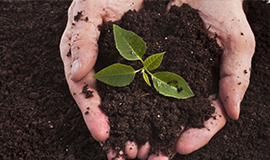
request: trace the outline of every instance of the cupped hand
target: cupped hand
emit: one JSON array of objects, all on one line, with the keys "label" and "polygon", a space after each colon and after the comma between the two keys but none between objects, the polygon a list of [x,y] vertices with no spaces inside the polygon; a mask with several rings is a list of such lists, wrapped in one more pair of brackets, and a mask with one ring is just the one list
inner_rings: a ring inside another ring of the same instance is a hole
[{"label": "cupped hand", "polygon": [[221,58],[219,90],[218,100],[212,101],[216,109],[215,118],[207,121],[204,129],[190,129],[182,133],[175,146],[176,151],[181,154],[188,154],[204,146],[225,124],[227,115],[235,120],[239,118],[240,110],[240,104],[248,87],[251,71],[251,62],[255,49],[255,38],[247,20],[242,6],[244,1],[240,0],[214,1],[183,0],[175,0],[168,5],[168,8],[173,5],[181,6],[183,3],[187,3],[192,7],[199,10],[199,14],[203,21],[206,28],[209,28],[208,32],[210,37],[216,37],[218,44],[223,48],[223,53]]},{"label": "cupped hand", "polygon": [[[101,103],[101,99],[98,94],[96,86],[96,80],[92,77],[95,73],[93,67],[96,61],[98,52],[98,41],[100,33],[98,26],[105,22],[118,20],[129,10],[138,10],[142,7],[143,0],[119,0],[115,1],[107,0],[74,0],[71,5],[68,11],[68,21],[60,43],[60,47],[61,57],[64,64],[65,74],[70,91],[79,107],[83,115],[86,124],[93,137],[98,141],[104,141],[109,138],[110,130],[108,122],[108,117],[103,113],[99,107]],[[127,150],[128,158],[135,158],[137,154],[136,145],[132,142],[127,142],[127,148],[135,148],[132,150]],[[93,92],[93,97],[85,98],[85,94],[82,93],[82,89],[87,85],[88,92]],[[108,155],[108,159],[113,158],[112,150]]]},{"label": "cupped hand", "polygon": [[222,48],[223,52],[221,59],[220,80],[219,87],[220,85],[219,97],[229,117],[235,120],[239,118],[240,108],[240,104],[243,98],[248,86],[251,72],[251,62],[253,55],[255,51],[255,39],[252,31],[246,18],[246,16],[242,8],[243,0],[212,1],[183,0],[177,0],[169,4],[179,6],[184,3],[188,3],[192,7],[199,10],[199,13],[203,21],[206,28],[209,28],[209,35],[212,37],[216,37],[217,41]]},{"label": "cupped hand", "polygon": [[[210,27],[209,31],[209,35],[213,37],[217,35],[217,41],[223,49],[222,61],[220,73],[220,89],[218,98],[209,97],[216,109],[214,117],[205,122],[205,128],[201,129],[190,129],[183,132],[177,141],[175,147],[176,152],[183,154],[188,154],[204,146],[225,124],[227,114],[233,119],[238,119],[240,110],[240,103],[249,84],[249,80],[251,67],[251,61],[255,48],[255,40],[244,13],[242,9],[242,0],[217,1],[175,0],[169,4],[168,8],[172,5],[176,5],[181,6],[184,2],[199,10],[199,13],[204,22],[206,28]],[[92,0],[74,0],[71,5],[68,12],[68,23],[61,40],[60,47],[61,55],[65,68],[65,73],[67,81],[69,85],[70,91],[81,110],[85,121],[93,137],[98,141],[105,141],[109,136],[109,130],[108,119],[98,106],[102,102],[97,92],[95,81],[92,77],[94,73],[93,67],[96,61],[98,49],[97,43],[100,33],[97,27],[104,22],[118,20],[130,9],[140,10],[143,0],[124,0],[114,1],[104,0],[100,1]],[[141,159],[170,159],[160,153],[160,156],[152,155],[148,156],[149,151],[151,146],[147,143],[143,146],[138,148],[135,142],[127,142],[125,151],[129,159],[137,157]],[[82,94],[82,88],[88,83],[88,90],[93,92],[93,97],[86,99],[84,94]],[[108,159],[114,158],[116,154],[111,150],[108,154]],[[117,159],[123,159],[122,157]]]}]

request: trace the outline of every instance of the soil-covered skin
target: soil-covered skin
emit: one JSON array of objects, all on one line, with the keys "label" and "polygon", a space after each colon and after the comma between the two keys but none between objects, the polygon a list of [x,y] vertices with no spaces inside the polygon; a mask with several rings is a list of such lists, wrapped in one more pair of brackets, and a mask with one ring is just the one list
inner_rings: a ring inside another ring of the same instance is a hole
[{"label": "soil-covered skin", "polygon": [[[187,5],[180,7],[172,7],[168,13],[164,12],[168,2],[160,1],[154,2],[147,2],[139,12],[133,11],[128,12],[121,20],[115,23],[123,28],[134,32],[144,39],[148,48],[142,59],[146,59],[148,56],[166,51],[161,66],[153,72],[169,71],[182,76],[189,84],[195,95],[194,97],[183,100],[165,97],[157,92],[153,87],[149,87],[144,81],[140,73],[136,74],[134,81],[129,85],[125,87],[113,87],[100,82],[98,86],[99,93],[102,99],[101,109],[109,116],[109,121],[111,128],[110,137],[106,144],[111,146],[117,151],[124,150],[124,144],[128,141],[135,141],[140,146],[149,141],[151,146],[151,152],[157,153],[161,151],[167,154],[173,153],[173,147],[181,131],[181,127],[187,129],[191,127],[196,128],[200,128],[204,127],[204,122],[209,119],[215,110],[208,100],[209,95],[218,92],[219,66],[220,66],[219,59],[222,51],[214,39],[209,39],[207,33],[199,16],[197,10],[193,9]],[[96,72],[114,63],[118,63],[132,65],[134,69],[139,69],[143,66],[140,61],[130,62],[121,57],[116,48],[113,34],[112,23],[106,25],[101,27],[101,34],[99,42],[99,57],[96,64]]]},{"label": "soil-covered skin", "polygon": [[[67,18],[67,9],[72,1],[55,2],[51,1],[41,2],[27,1],[25,2],[0,2],[0,57],[1,61],[0,66],[0,159],[6,160],[21,159],[19,160],[56,159],[82,160],[86,159],[97,160],[105,160],[106,157],[98,143],[91,136],[83,120],[81,113],[69,92],[65,79],[62,62],[59,53],[59,41],[65,27]],[[269,25],[270,5],[266,5],[265,2],[248,2],[247,11],[247,16],[256,38],[256,52],[253,58],[251,82],[241,106],[241,114],[239,120],[235,121],[228,119],[227,123],[223,129],[216,134],[206,146],[191,154],[184,156],[178,154],[174,159],[185,159],[189,160],[200,159],[270,159],[269,151],[270,137],[270,100],[269,96],[270,90],[270,71],[270,40]]]}]

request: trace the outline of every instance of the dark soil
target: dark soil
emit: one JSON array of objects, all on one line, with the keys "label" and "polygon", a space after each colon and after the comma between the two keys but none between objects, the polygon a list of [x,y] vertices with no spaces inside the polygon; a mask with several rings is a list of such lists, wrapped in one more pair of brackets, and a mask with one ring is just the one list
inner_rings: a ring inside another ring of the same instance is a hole
[{"label": "dark soil", "polygon": [[[160,53],[166,51],[161,66],[154,72],[163,71],[170,71],[182,76],[188,83],[196,96],[183,100],[173,98],[169,98],[159,94],[153,87],[149,87],[144,81],[141,74],[137,74],[134,81],[128,86],[124,87],[112,87],[100,82],[98,86],[99,93],[103,100],[101,108],[109,118],[111,129],[110,137],[107,143],[116,150],[124,150],[124,145],[126,141],[136,141],[139,146],[144,144],[149,140],[151,147],[151,152],[161,151],[167,154],[173,151],[173,146],[179,135],[182,126],[187,129],[191,127],[196,128],[200,128],[204,127],[204,122],[209,119],[215,110],[207,99],[212,94],[218,92],[219,66],[219,57],[222,51],[214,39],[209,39],[207,33],[199,16],[197,11],[186,5],[180,7],[172,7],[169,13],[164,12],[168,3],[164,2],[147,2],[144,8],[137,13],[136,11],[130,11],[121,20],[115,23],[123,28],[134,32],[143,38],[147,45],[147,51],[143,58],[147,57],[156,53]],[[134,69],[139,69],[143,66],[140,61],[130,62],[121,57],[115,46],[114,38],[112,30],[112,22],[101,28],[101,34],[99,42],[99,57],[96,66],[96,72],[114,63],[119,63],[132,65]]]},{"label": "dark soil", "polygon": [[[51,1],[41,2],[29,1],[25,2],[0,2],[0,60],[0,107],[0,159],[7,160],[17,159],[21,160],[54,159],[74,159],[81,160],[85,159],[98,160],[106,159],[99,144],[92,137],[83,121],[81,113],[69,92],[65,79],[62,62],[59,53],[59,41],[66,24],[67,16],[67,11],[70,1],[55,2]],[[270,100],[269,96],[270,90],[269,73],[270,65],[270,40],[269,25],[270,5],[266,5],[265,2],[247,2],[247,16],[256,37],[256,52],[253,59],[251,82],[242,104],[240,117],[238,121],[228,120],[224,128],[216,134],[206,146],[189,155],[183,156],[179,154],[173,159],[270,159],[269,149],[270,137]],[[148,45],[147,55],[161,51],[167,51],[166,56],[173,52],[174,48],[167,49],[160,41],[164,42],[165,36],[161,40],[157,39],[151,52]],[[193,88],[192,83],[184,73],[178,73],[187,80],[197,97],[199,88]],[[152,32],[142,33],[135,32],[141,36]],[[174,37],[167,36],[167,41]],[[140,87],[147,90],[149,86]],[[159,13],[164,17],[162,9]],[[201,23],[193,20],[196,25]],[[155,22],[160,25],[160,21]],[[126,28],[132,30],[136,28]],[[145,104],[145,108],[150,107]],[[204,89],[208,90],[207,85]],[[163,65],[167,62],[163,61]],[[152,41],[144,38],[147,41]],[[182,122],[186,124],[193,124]],[[168,70],[163,68],[159,69]]]}]

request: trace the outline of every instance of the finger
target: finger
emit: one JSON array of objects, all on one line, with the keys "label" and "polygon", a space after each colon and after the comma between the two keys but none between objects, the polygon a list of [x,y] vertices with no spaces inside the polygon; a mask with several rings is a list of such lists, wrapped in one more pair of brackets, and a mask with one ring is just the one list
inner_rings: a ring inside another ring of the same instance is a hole
[{"label": "finger", "polygon": [[138,152],[137,157],[142,160],[146,160],[148,158],[149,152],[151,148],[150,144],[148,143],[150,142],[147,142],[139,148]]},{"label": "finger", "polygon": [[249,85],[250,80],[251,68],[251,63],[253,55],[255,51],[255,39],[251,29],[246,19],[244,12],[242,11],[238,16],[239,22],[231,25],[237,28],[231,31],[231,34],[227,37],[227,41],[223,41],[224,45],[224,52],[221,59],[222,63],[220,73],[220,80],[219,84],[220,88],[219,93],[220,99],[224,106],[228,115],[233,119],[238,119],[240,111],[240,104]]},{"label": "finger", "polygon": [[123,151],[120,151],[118,155],[117,152],[111,149],[110,149],[107,154],[107,159],[110,160],[114,159],[115,160],[124,160],[126,159],[122,156],[120,155],[123,155]]},{"label": "finger", "polygon": [[94,1],[75,0],[73,4],[72,8],[68,14],[72,32],[71,39],[71,53],[72,59],[71,80],[78,81],[85,77],[87,74],[93,67],[95,63],[97,58],[98,48],[98,44],[97,44],[100,33],[98,26],[102,24],[102,18],[101,14],[102,9],[97,7],[102,5],[95,5]]},{"label": "finger", "polygon": [[[70,64],[71,60],[71,42],[72,30],[71,25],[72,19],[70,15],[68,18],[67,25],[63,34],[61,38],[60,45],[60,52],[61,58],[63,62],[63,63]],[[74,1],[73,1],[71,5],[68,10],[68,13],[73,12]]]},{"label": "finger", "polygon": [[137,157],[138,149],[137,144],[134,142],[128,141],[127,143],[126,141],[125,148],[125,153],[127,154],[127,158],[129,159],[133,159]]},{"label": "finger", "polygon": [[[72,27],[72,22],[73,18],[70,14],[74,12],[73,11],[76,1],[73,1],[69,9],[69,15],[67,26],[65,30],[61,39],[60,46],[61,57],[63,61],[64,65],[66,79],[70,89],[70,91],[78,105],[83,115],[83,117],[93,137],[98,141],[102,141],[106,140],[109,136],[109,132],[110,128],[108,124],[108,119],[98,106],[101,102],[100,98],[97,92],[95,85],[95,79],[92,78],[94,71],[88,73],[86,77],[80,82],[75,82],[70,79],[71,76],[72,60],[71,56],[69,55],[71,47]],[[89,99],[86,99],[84,94],[82,94],[82,89],[87,83],[89,86],[89,90],[93,90],[93,97]]]},{"label": "finger", "polygon": [[[78,82],[73,82],[70,78],[66,78],[69,85],[70,91],[73,96],[83,115],[84,120],[89,130],[94,138],[98,141],[104,141],[109,138],[110,128],[108,122],[108,118],[102,111],[99,107],[101,103],[101,99],[99,96],[95,85],[96,81],[93,77],[95,71],[91,70],[86,77],[82,80]],[[81,92],[86,85],[88,85],[86,89],[87,89],[88,92],[92,93],[92,97],[86,98],[86,94]],[[64,67],[67,68],[65,73],[68,73],[70,69],[69,65]]]},{"label": "finger", "polygon": [[[240,104],[243,98],[248,86],[250,81],[249,82],[251,71],[251,65],[252,57],[255,51],[255,43],[254,36],[250,28],[248,29],[243,29],[241,33],[239,32],[239,38],[232,40],[229,44],[225,44],[224,52],[222,56],[222,61],[220,73],[220,83],[219,81],[220,88],[219,92],[220,98],[225,108],[228,115],[233,119],[238,119],[240,111]],[[245,35],[240,35],[242,33]],[[229,47],[226,46],[229,45]]]},{"label": "finger", "polygon": [[212,105],[216,108],[212,118],[205,122],[205,128],[200,129],[194,128],[189,129],[183,132],[180,137],[177,141],[175,147],[176,151],[181,154],[188,154],[202,147],[207,144],[214,135],[225,125],[227,116],[225,112],[219,99],[216,99],[214,95],[213,95],[209,98],[211,101],[211,105]]}]

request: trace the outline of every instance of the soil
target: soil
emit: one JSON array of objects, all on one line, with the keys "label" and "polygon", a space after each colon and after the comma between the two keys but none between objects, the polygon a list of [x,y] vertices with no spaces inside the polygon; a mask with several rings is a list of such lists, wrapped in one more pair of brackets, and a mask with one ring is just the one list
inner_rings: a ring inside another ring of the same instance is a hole
[{"label": "soil", "polygon": [[[132,31],[140,36],[146,42],[147,50],[143,58],[144,59],[156,53],[160,53],[166,51],[161,66],[153,72],[169,71],[182,76],[189,84],[195,95],[194,97],[183,100],[165,97],[157,92],[153,87],[149,87],[144,81],[141,74],[137,74],[133,82],[129,85],[125,87],[113,87],[100,82],[98,86],[99,93],[102,98],[101,108],[108,117],[111,128],[110,137],[106,144],[111,146],[117,151],[124,150],[124,145],[126,141],[136,141],[139,146],[144,145],[148,140],[152,147],[150,152],[158,154],[158,150],[168,155],[173,151],[173,147],[183,126],[186,130],[191,127],[196,128],[200,128],[204,127],[204,122],[209,119],[215,110],[207,99],[210,95],[218,92],[219,68],[220,64],[219,61],[222,51],[214,39],[209,39],[205,29],[197,11],[185,4],[181,8],[173,6],[168,13],[164,12],[168,2],[162,1],[162,3],[157,1],[145,3],[145,7],[138,12],[134,11],[130,11],[119,21],[115,23],[125,29]],[[115,63],[131,65],[136,69],[140,69],[142,66],[141,62],[137,61],[130,62],[121,57],[115,46],[112,23],[108,23],[100,27],[101,33],[99,41],[99,56],[95,67],[97,71]]]},{"label": "soil", "polygon": [[[0,104],[1,108],[0,113],[0,159],[7,160],[17,159],[21,160],[52,159],[77,159],[81,160],[85,159],[100,160],[106,159],[101,147],[91,136],[83,120],[81,113],[69,92],[65,79],[62,62],[59,53],[59,41],[65,27],[67,18],[67,9],[72,1],[51,1],[39,2],[28,1],[24,2],[0,2],[1,13],[0,20],[3,25],[0,29]],[[270,40],[269,25],[270,5],[265,4],[266,2],[254,2],[246,2],[246,11],[248,20],[256,37],[256,52],[253,58],[251,82],[241,105],[241,114],[239,120],[235,121],[229,119],[223,129],[216,134],[206,146],[189,155],[176,155],[175,159],[270,159],[269,151],[270,137],[270,99],[268,95],[270,91],[269,73],[270,65]],[[148,48],[147,54],[157,53],[161,51],[166,51],[166,57],[173,53],[174,48],[167,49],[160,41],[164,41],[165,37],[160,37],[163,39],[155,40],[153,51]],[[194,87],[184,73],[178,73],[187,80],[197,97],[200,88]],[[137,34],[143,37],[145,33],[141,30]],[[185,119],[183,123],[194,127],[191,122],[187,124]],[[160,14],[164,17],[163,12],[160,7]],[[197,25],[202,22],[193,20]],[[168,68],[159,68],[164,72]],[[167,36],[168,41],[174,36]],[[206,110],[208,116],[212,111]],[[211,58],[203,56],[203,60]],[[144,86],[148,93],[149,87]],[[207,86],[202,89],[209,90]],[[146,41],[152,41],[144,37]],[[188,66],[191,70],[194,66]],[[213,90],[208,93],[217,92]],[[142,99],[148,97],[148,95],[141,98]],[[131,30],[136,28],[126,28]],[[145,104],[145,108],[150,107]],[[156,102],[152,100],[147,102]],[[165,59],[162,64],[166,63]],[[136,78],[140,81],[140,77]],[[139,93],[135,95],[143,95]],[[160,96],[154,93],[155,96]]]}]

